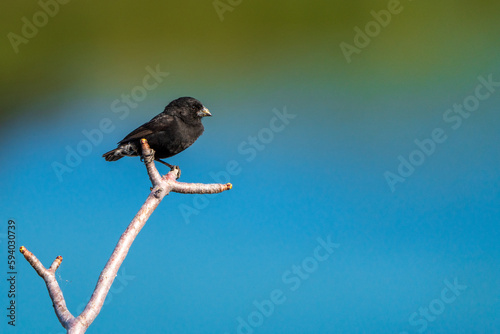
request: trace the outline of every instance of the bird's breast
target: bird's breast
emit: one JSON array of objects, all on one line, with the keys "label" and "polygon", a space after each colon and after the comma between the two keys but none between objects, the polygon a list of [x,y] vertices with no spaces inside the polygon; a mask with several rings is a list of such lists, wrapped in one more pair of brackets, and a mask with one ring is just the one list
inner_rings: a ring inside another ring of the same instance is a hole
[{"label": "bird's breast", "polygon": [[199,137],[203,133],[204,129],[202,124],[196,125],[189,125],[182,122],[176,122],[169,127],[169,128],[154,135],[154,138],[148,139],[149,144],[156,152],[156,157],[161,159],[170,157],[181,152],[193,144]]}]

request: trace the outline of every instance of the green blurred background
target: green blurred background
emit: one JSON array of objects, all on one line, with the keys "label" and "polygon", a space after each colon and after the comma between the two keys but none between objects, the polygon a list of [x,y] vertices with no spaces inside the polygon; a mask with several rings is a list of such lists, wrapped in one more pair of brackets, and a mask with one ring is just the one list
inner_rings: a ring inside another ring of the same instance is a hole
[{"label": "green blurred background", "polygon": [[[353,1],[309,2],[293,1],[243,1],[222,14],[224,21],[220,20],[212,1],[104,2],[72,1],[60,6],[59,11],[27,44],[21,44],[16,55],[6,37],[2,46],[1,60],[2,76],[1,87],[3,94],[1,116],[3,121],[12,117],[28,105],[44,102],[57,104],[77,98],[104,96],[127,89],[141,77],[144,66],[159,64],[172,74],[169,83],[173,92],[187,86],[192,90],[209,88],[238,98],[256,100],[248,97],[249,90],[257,96],[269,96],[287,86],[305,88],[319,82],[334,95],[347,90],[376,95],[381,91],[398,91],[402,86],[414,94],[424,95],[434,92],[434,86],[445,84],[444,88],[457,89],[456,85],[489,68],[496,59],[500,46],[497,39],[499,6],[495,1],[422,1],[402,2],[403,11],[392,18],[392,22],[348,65],[339,48],[341,42],[353,43],[355,25],[361,27],[372,19],[370,12],[387,8],[388,1]],[[3,2],[0,16],[3,36],[10,32],[21,35],[22,17],[31,18],[40,8],[36,1]]]}]

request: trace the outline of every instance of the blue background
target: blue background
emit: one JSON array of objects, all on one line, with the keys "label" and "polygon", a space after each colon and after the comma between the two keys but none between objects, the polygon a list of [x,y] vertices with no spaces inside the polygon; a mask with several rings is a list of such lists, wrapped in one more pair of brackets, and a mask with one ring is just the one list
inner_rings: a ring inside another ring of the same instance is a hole
[{"label": "blue background", "polygon": [[[69,2],[16,53],[7,37],[2,41],[1,183],[1,263],[6,263],[7,220],[15,220],[17,248],[24,244],[48,267],[58,254],[65,259],[56,273],[70,311],[75,315],[82,311],[119,237],[148,196],[150,183],[143,164],[135,157],[109,164],[101,156],[133,129],[159,113],[169,101],[180,96],[196,96],[214,115],[204,119],[205,133],[191,148],[167,161],[181,166],[183,182],[232,182],[235,188],[216,196],[169,194],[158,207],[132,246],[104,306],[87,333],[499,333],[499,221],[500,217],[499,86],[455,129],[442,118],[446,111],[474,94],[480,76],[500,82],[498,3],[485,2],[402,2],[403,10],[348,62],[339,45],[343,42],[354,45],[355,28],[374,20],[369,11],[387,9],[387,1],[314,4],[296,1],[242,2],[219,17],[211,1],[141,5],[127,0],[120,4]],[[63,333],[42,280],[17,251],[17,323],[13,329],[2,315],[2,333]],[[418,148],[414,141],[429,138],[435,128],[442,128],[447,138],[392,192],[384,173],[397,173],[400,155],[406,159]],[[113,111],[111,103],[141,86],[147,69],[157,67],[170,74],[123,118]],[[320,239],[330,238],[339,247],[292,290],[282,276],[312,257]],[[96,130],[103,119],[110,119],[114,130],[104,134],[74,168],[58,177],[53,163],[66,164],[68,148],[75,150],[87,140],[82,131]],[[35,3],[2,5],[2,32],[20,34],[23,15],[29,18],[41,8]],[[257,309],[253,302],[267,300],[278,289],[286,299],[257,325],[239,329],[238,317],[248,320]],[[452,303],[438,304],[444,289],[455,280],[465,287]],[[419,325],[409,321],[413,313],[434,305],[445,305],[431,321],[418,314]],[[269,130],[276,111],[294,115],[280,132]],[[7,307],[7,286],[2,278],[0,302]],[[257,138],[262,148],[249,155],[251,137]],[[227,175],[227,164],[237,161],[239,167]],[[195,211],[187,217],[183,211],[188,207]]]}]

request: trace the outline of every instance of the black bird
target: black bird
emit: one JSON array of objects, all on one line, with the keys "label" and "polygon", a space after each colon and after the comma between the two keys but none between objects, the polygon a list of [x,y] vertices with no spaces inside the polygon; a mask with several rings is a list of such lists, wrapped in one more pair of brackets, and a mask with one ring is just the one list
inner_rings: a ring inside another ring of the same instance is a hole
[{"label": "black bird", "polygon": [[183,151],[195,142],[199,136],[203,133],[204,129],[201,119],[206,116],[212,116],[207,108],[203,106],[201,102],[194,98],[190,97],[181,97],[171,102],[165,107],[164,111],[146,123],[134,130],[118,143],[118,147],[102,155],[106,161],[115,161],[120,159],[125,156],[142,156],[140,140],[144,138],[148,141],[149,145],[155,152],[155,159],[173,169],[173,166],[161,160],[175,155]]}]

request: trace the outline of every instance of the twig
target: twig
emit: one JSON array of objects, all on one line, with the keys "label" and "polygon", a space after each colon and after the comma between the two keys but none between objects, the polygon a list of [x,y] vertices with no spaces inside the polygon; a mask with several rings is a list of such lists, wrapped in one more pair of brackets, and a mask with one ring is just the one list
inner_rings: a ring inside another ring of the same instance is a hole
[{"label": "twig", "polygon": [[232,188],[232,184],[207,184],[178,182],[179,170],[175,168],[162,178],[154,164],[154,152],[149,146],[146,140],[142,138],[141,142],[144,162],[153,187],[150,194],[141,208],[120,238],[110,258],[102,271],[90,300],[81,314],[75,318],[68,310],[61,290],[55,277],[55,272],[63,260],[59,255],[49,269],[45,268],[37,258],[23,246],[19,249],[26,259],[40,276],[44,279],[57,316],[62,325],[66,329],[68,334],[77,334],[84,333],[100,312],[108,293],[120,267],[136,237],[150,216],[165,196],[170,192],[189,194],[210,194],[219,193]]}]

